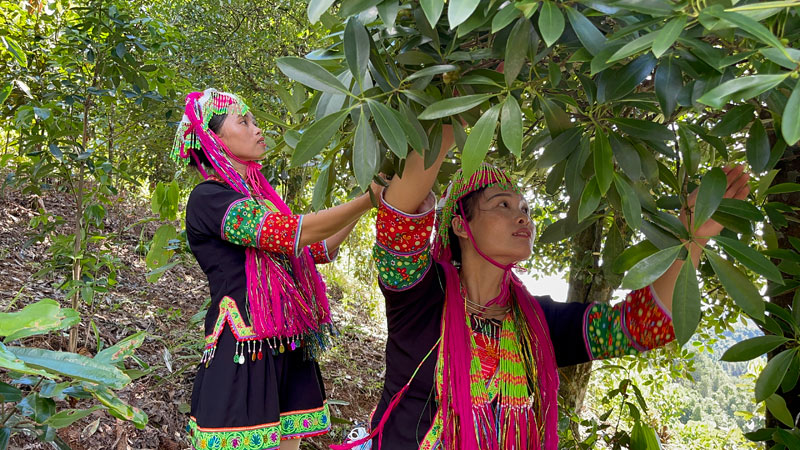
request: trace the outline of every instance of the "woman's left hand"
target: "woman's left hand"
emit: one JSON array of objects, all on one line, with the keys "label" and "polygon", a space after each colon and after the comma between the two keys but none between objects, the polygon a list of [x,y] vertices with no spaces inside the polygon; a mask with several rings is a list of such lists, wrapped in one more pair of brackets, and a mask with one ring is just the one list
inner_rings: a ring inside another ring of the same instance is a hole
[{"label": "woman's left hand", "polygon": [[[744,169],[744,165],[739,165],[732,167],[725,167],[721,169],[727,174],[727,187],[723,198],[730,198],[742,200],[747,197],[750,191],[748,183],[750,176]],[[693,223],[689,225],[685,208],[680,212],[680,220],[691,234],[697,237],[695,241],[704,246],[710,237],[711,238],[719,234],[724,226],[711,219],[702,224],[692,233],[691,232]],[[687,205],[693,214],[697,195],[699,189],[695,189],[689,196],[687,200]]]}]

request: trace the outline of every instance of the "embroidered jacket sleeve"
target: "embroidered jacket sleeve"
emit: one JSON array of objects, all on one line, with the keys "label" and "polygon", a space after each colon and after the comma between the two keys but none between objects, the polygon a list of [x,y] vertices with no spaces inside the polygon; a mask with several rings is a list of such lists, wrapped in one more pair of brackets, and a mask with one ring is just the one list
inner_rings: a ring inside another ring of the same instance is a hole
[{"label": "embroidered jacket sleeve", "polygon": [[[297,254],[300,231],[302,224],[302,216],[277,213],[277,208],[262,204],[231,189],[223,184],[211,181],[199,184],[192,193],[187,206],[187,232],[193,232],[196,236],[217,237],[237,245],[256,247],[266,251],[287,254]],[[192,213],[190,230],[190,210]]]},{"label": "embroidered jacket sleeve", "polygon": [[585,304],[579,303],[562,303],[554,301],[548,297],[537,297],[547,320],[558,366],[567,366],[598,359],[604,359],[638,353],[662,346],[674,339],[671,316],[656,297],[650,287],[631,292],[624,301],[614,306],[598,303]]},{"label": "embroidered jacket sleeve", "polygon": [[336,258],[338,254],[338,249],[334,250],[333,252],[329,252],[326,241],[325,240],[312,244],[308,246],[314,261],[317,264],[323,264],[333,262]]},{"label": "embroidered jacket sleeve", "polygon": [[381,196],[376,223],[376,242],[373,248],[373,257],[378,269],[380,283],[384,288],[394,291],[406,290],[416,285],[430,269],[431,265],[430,237],[433,230],[434,214],[434,209],[416,214],[407,214],[393,207]]}]

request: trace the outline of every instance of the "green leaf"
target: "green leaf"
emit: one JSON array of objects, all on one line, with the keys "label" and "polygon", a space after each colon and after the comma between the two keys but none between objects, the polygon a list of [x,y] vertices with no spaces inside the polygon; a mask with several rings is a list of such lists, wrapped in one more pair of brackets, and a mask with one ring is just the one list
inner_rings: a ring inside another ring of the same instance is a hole
[{"label": "green leaf", "polygon": [[459,66],[448,64],[438,65],[427,67],[413,73],[404,79],[403,81],[406,82],[422,77],[435,75],[444,73],[453,72],[459,70]]},{"label": "green leaf", "polygon": [[[605,195],[609,188],[613,180],[614,169],[611,146],[607,137],[602,130],[596,128],[595,138],[593,144],[593,155],[595,174],[600,195]],[[579,221],[582,220],[579,213]]]},{"label": "green leaf", "polygon": [[657,33],[648,33],[629,42],[612,55],[607,61],[607,63],[615,62],[641,52],[651,47]]},{"label": "green leaf", "polygon": [[147,335],[146,331],[140,331],[120,341],[116,344],[101,351],[94,356],[94,361],[109,364],[116,364],[123,361],[127,358],[133,356],[136,349],[142,345]]},{"label": "green leaf", "polygon": [[769,161],[771,151],[768,137],[761,120],[756,119],[750,129],[746,143],[746,156],[751,168],[754,173],[760,173],[765,170]]},{"label": "green leaf", "polygon": [[429,146],[428,136],[415,114],[405,103],[400,102],[400,109],[401,113],[399,119],[411,146],[416,150],[421,153]]},{"label": "green leaf", "polygon": [[701,318],[701,300],[696,271],[691,261],[687,260],[683,264],[675,282],[672,307],[673,326],[676,338],[681,345],[686,344],[692,336],[697,328]]},{"label": "green leaf", "polygon": [[662,448],[658,436],[653,428],[641,421],[637,420],[631,432],[630,439],[630,449],[635,450],[659,450]]},{"label": "green leaf", "polygon": [[661,276],[674,263],[683,247],[683,244],[661,250],[641,260],[627,272],[622,281],[622,288],[634,290],[648,286]]},{"label": "green leaf", "polygon": [[438,22],[444,7],[444,0],[420,0],[420,4],[427,20],[431,27],[435,28]]},{"label": "green leaf", "polygon": [[773,416],[790,428],[794,427],[794,421],[792,416],[783,397],[777,394],[773,394],[766,399],[766,405]]},{"label": "green leaf", "polygon": [[330,183],[331,167],[331,163],[327,162],[320,168],[320,172],[314,187],[312,194],[312,209],[315,211],[323,210],[327,196]]},{"label": "green leaf", "polygon": [[725,193],[727,186],[727,177],[721,168],[715,167],[702,178],[696,199],[693,222],[695,230],[707,221],[713,215],[720,203]]},{"label": "green leaf", "polygon": [[734,362],[748,361],[765,354],[790,341],[790,339],[782,336],[770,335],[766,335],[747,339],[737,343],[732,346],[719,358],[723,361]]},{"label": "green leaf", "polygon": [[398,0],[385,0],[377,5],[378,12],[381,19],[384,23],[386,27],[391,28],[395,26],[396,19],[398,14],[400,10],[400,5]]},{"label": "green leaf", "polygon": [[515,7],[514,3],[509,3],[499,11],[495,15],[491,23],[492,29],[491,33],[494,34],[508,26],[514,19],[520,16],[520,10]]},{"label": "green leaf", "polygon": [[760,253],[736,239],[720,236],[716,236],[714,239],[723,249],[746,267],[770,280],[780,284],[784,284],[780,271],[772,262]]},{"label": "green leaf", "polygon": [[718,255],[706,249],[705,253],[713,269],[726,291],[737,305],[747,314],[757,321],[763,321],[765,308],[763,299],[751,281],[738,269],[734,267],[732,263]]},{"label": "green leaf", "polygon": [[684,29],[688,19],[687,15],[681,15],[667,23],[661,30],[654,32],[656,35],[653,42],[652,51],[656,58],[660,58],[674,43],[680,35]]},{"label": "green leaf", "polygon": [[612,271],[619,274],[624,273],[644,258],[653,254],[658,251],[658,248],[647,239],[627,248],[613,261],[612,267]]},{"label": "green leaf", "polygon": [[768,361],[766,366],[757,379],[755,389],[755,399],[757,403],[765,400],[775,393],[777,389],[784,377],[793,359],[796,355],[796,349],[788,349],[780,353]]},{"label": "green leaf", "polygon": [[466,141],[462,157],[462,163],[463,173],[466,178],[470,177],[479,167],[483,161],[488,151],[493,139],[497,125],[498,119],[502,105],[497,104],[485,112],[474,125]]},{"label": "green leaf", "polygon": [[370,184],[377,170],[380,156],[377,141],[372,131],[366,112],[360,108],[360,117],[355,134],[352,161],[355,177],[362,191],[366,191]]},{"label": "green leaf", "polygon": [[501,133],[503,142],[510,151],[518,158],[521,157],[523,132],[522,125],[522,113],[519,105],[516,99],[513,95],[508,95],[503,103],[501,114]]},{"label": "green leaf", "polygon": [[683,87],[681,70],[675,58],[669,57],[659,65],[655,75],[655,92],[661,109],[665,117],[670,117],[673,113],[677,105],[677,99],[680,92]]},{"label": "green leaf", "polygon": [[480,0],[456,0],[448,3],[448,20],[450,29],[454,29],[469,18],[476,9],[480,2]]},{"label": "green leaf", "polygon": [[19,402],[23,398],[22,391],[16,387],[6,383],[0,381],[0,402]]},{"label": "green leaf", "polygon": [[2,36],[0,38],[4,43],[9,51],[20,66],[26,69],[28,64],[26,54],[19,44],[14,40],[8,36]]},{"label": "green leaf", "polygon": [[121,389],[131,381],[129,377],[112,365],[102,363],[76,353],[61,352],[35,348],[9,346],[8,349],[28,366],[48,371],[48,372],[90,382],[103,384],[115,389]]},{"label": "green leaf", "polygon": [[382,1],[380,0],[343,0],[339,9],[338,15],[341,17],[346,18],[359,13],[375,6]]},{"label": "green leaf", "polygon": [[[782,135],[786,143],[791,146],[795,144],[800,138],[800,79],[795,86],[783,111],[783,118],[781,124],[781,129]],[[3,103],[0,99],[0,106]],[[2,94],[0,97],[2,100]]]},{"label": "green leaf", "polygon": [[45,424],[57,429],[66,427],[79,420],[89,415],[95,411],[103,407],[96,405],[87,409],[72,409],[62,410],[48,418],[44,423]]},{"label": "green leaf", "polygon": [[504,77],[507,86],[511,86],[516,79],[524,63],[531,34],[533,30],[530,20],[523,17],[518,19],[511,31],[506,44],[504,64]]},{"label": "green leaf", "polygon": [[614,7],[619,7],[628,10],[643,13],[652,16],[668,16],[672,15],[676,7],[667,0],[618,0],[613,3]]},{"label": "green leaf", "polygon": [[724,197],[716,211],[737,216],[752,221],[763,221],[764,217],[760,210],[752,204],[743,200],[728,198]]},{"label": "green leaf", "polygon": [[578,222],[582,222],[594,213],[600,203],[601,197],[596,177],[593,177],[585,186],[579,201],[578,214]]},{"label": "green leaf", "polygon": [[619,194],[622,203],[623,215],[627,223],[632,229],[637,230],[641,227],[642,222],[641,209],[641,205],[637,195],[632,186],[622,177],[615,173],[614,176],[614,184],[616,189]]},{"label": "green leaf", "polygon": [[13,85],[9,83],[8,82],[0,91],[0,106],[4,105],[3,104],[10,95],[11,91],[12,93]]},{"label": "green leaf", "polygon": [[319,19],[330,7],[334,2],[334,0],[310,0],[307,10],[307,13],[309,20],[312,24],[316,23]]},{"label": "green leaf", "polygon": [[564,31],[565,23],[563,15],[557,6],[549,0],[544,0],[539,15],[538,23],[541,36],[547,46],[549,47],[558,40]]},{"label": "green leaf", "polygon": [[299,57],[283,57],[277,59],[276,63],[279,69],[288,77],[318,91],[333,93],[350,93],[339,80],[326,70],[316,63]]},{"label": "green leaf", "polygon": [[698,145],[697,138],[690,129],[680,122],[678,125],[678,138],[679,148],[681,152],[684,165],[688,175],[692,176],[697,172],[702,155]]},{"label": "green leaf", "polygon": [[550,167],[567,158],[577,148],[580,141],[583,129],[579,127],[574,127],[560,134],[548,144],[536,163],[536,168],[545,168]]},{"label": "green leaf", "polygon": [[743,104],[735,107],[728,111],[722,118],[710,131],[710,135],[723,137],[730,136],[741,129],[752,121],[754,116],[755,108],[752,104]]},{"label": "green leaf", "polygon": [[370,100],[368,103],[378,129],[385,143],[391,150],[396,155],[401,158],[405,158],[408,151],[408,143],[405,132],[398,119],[395,111],[391,109],[382,103]]},{"label": "green leaf", "polygon": [[339,128],[350,111],[345,109],[323,117],[316,121],[305,130],[300,140],[297,144],[291,160],[291,167],[298,167],[306,163],[319,153],[328,143]]},{"label": "green leaf", "polygon": [[563,132],[573,127],[569,114],[561,107],[547,97],[541,97],[540,100],[541,108],[544,115],[548,130],[552,138],[555,138]]},{"label": "green leaf", "polygon": [[[170,259],[174,253],[174,249],[170,248],[170,242],[179,236],[173,224],[164,224],[157,229],[155,233],[145,260],[147,267],[152,270],[167,265]],[[155,282],[163,272],[159,272],[148,276],[147,278],[149,282]]]},{"label": "green leaf", "polygon": [[350,70],[360,85],[363,83],[363,79],[366,72],[370,54],[370,45],[371,39],[366,29],[356,16],[352,16],[347,21],[344,34],[344,51],[347,63]]},{"label": "green leaf", "polygon": [[32,304],[27,305],[19,311],[10,313],[0,313],[0,336],[6,336],[5,342],[9,342],[26,337],[47,333],[54,330],[67,328],[79,322],[80,318],[77,312],[70,308],[61,309],[57,301],[50,299],[43,299]]},{"label": "green leaf", "polygon": [[0,450],[7,450],[9,441],[11,436],[11,428],[7,427],[4,427],[0,428]]},{"label": "green leaf", "polygon": [[800,191],[800,184],[796,183],[782,183],[769,187],[764,193],[764,195],[769,195],[789,193]]},{"label": "green leaf", "polygon": [[496,96],[496,94],[475,94],[463,96],[447,98],[436,102],[428,106],[418,117],[421,120],[432,120],[455,115],[473,108],[479,105],[489,99]]},{"label": "green leaf", "polygon": [[657,61],[651,54],[645,54],[630,62],[619,70],[613,73],[613,82],[605,85],[600,93],[598,91],[598,101],[602,103],[621,98],[629,94],[638,86],[650,76]]},{"label": "green leaf", "polygon": [[747,100],[760,94],[780,84],[789,75],[788,71],[787,73],[774,75],[757,75],[740,77],[726,82],[707,92],[696,101],[710,106],[714,108],[720,109],[727,103],[732,101]]},{"label": "green leaf", "polygon": [[596,28],[592,22],[581,13],[575,9],[565,5],[568,19],[578,38],[586,50],[593,55],[597,55],[604,47],[606,43],[606,37]]},{"label": "green leaf", "polygon": [[778,38],[774,35],[763,25],[757,21],[735,12],[727,12],[719,5],[715,5],[709,8],[705,8],[702,13],[713,16],[731,23],[741,30],[745,31],[763,43],[770,46],[786,52],[786,50]]},{"label": "green leaf", "polygon": [[629,135],[650,141],[670,141],[674,139],[674,134],[666,126],[662,124],[644,120],[625,118],[616,118],[609,120],[618,126],[621,131]]},{"label": "green leaf", "polygon": [[102,404],[106,407],[111,415],[120,419],[133,422],[137,429],[143,429],[147,423],[148,418],[146,414],[137,408],[132,407],[124,402],[112,391],[108,387],[101,385],[93,385],[89,383],[82,383],[81,387],[92,395]]},{"label": "green leaf", "polygon": [[622,170],[631,180],[638,180],[641,176],[641,159],[638,153],[627,140],[612,131],[609,135],[610,143],[614,157]]}]

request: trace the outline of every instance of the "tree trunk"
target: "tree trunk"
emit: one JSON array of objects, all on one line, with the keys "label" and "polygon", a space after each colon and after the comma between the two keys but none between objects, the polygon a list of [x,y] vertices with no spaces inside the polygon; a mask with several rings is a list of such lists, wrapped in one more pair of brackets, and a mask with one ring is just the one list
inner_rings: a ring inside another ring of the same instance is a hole
[{"label": "tree trunk", "polygon": [[[784,194],[770,195],[767,200],[781,202],[795,209],[795,213],[787,213],[786,216],[793,215],[794,220],[789,216],[788,226],[776,230],[778,245],[780,249],[793,250],[789,237],[800,238],[800,226],[795,220],[800,219],[797,211],[800,206],[800,192]],[[773,185],[781,183],[796,183],[800,177],[800,147],[794,146],[786,149],[783,156],[775,167],[779,172],[773,181]],[[800,382],[790,391],[782,394],[792,417],[797,417],[800,412]],[[770,302],[788,310],[792,305],[794,290],[786,293],[769,297]],[[783,426],[766,410],[766,427],[770,428]],[[767,355],[770,359],[789,347],[781,346]],[[777,264],[777,260],[772,261]]]}]

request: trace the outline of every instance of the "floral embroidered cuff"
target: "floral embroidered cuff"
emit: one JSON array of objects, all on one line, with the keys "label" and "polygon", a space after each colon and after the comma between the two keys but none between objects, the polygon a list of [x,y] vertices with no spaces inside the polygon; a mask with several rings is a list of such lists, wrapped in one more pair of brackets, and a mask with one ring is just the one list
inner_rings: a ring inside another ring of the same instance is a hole
[{"label": "floral embroidered cuff", "polygon": [[594,303],[587,310],[584,316],[584,336],[587,352],[591,359],[604,359],[642,352],[662,346],[674,339],[671,318],[657,301],[650,287],[630,292],[625,301],[613,307],[606,304]]},{"label": "floral embroidered cuff", "polygon": [[405,290],[415,285],[427,272],[431,264],[430,251],[430,237],[433,230],[434,212],[433,207],[428,211],[416,214],[407,214],[393,207],[381,196],[376,223],[376,243],[373,249],[373,257],[377,266],[381,283],[387,288],[393,290]]},{"label": "floral embroidered cuff", "polygon": [[330,254],[325,240],[318,242],[308,246],[314,261],[317,264],[322,264],[329,263],[334,261],[338,255],[338,249],[334,251],[332,257]]},{"label": "floral embroidered cuff", "polygon": [[265,251],[287,254],[296,253],[302,216],[288,215],[270,211],[266,206],[260,204],[254,200],[245,198],[232,203],[229,208],[222,222],[222,239],[238,245],[257,247]]}]

